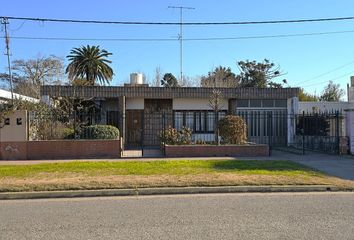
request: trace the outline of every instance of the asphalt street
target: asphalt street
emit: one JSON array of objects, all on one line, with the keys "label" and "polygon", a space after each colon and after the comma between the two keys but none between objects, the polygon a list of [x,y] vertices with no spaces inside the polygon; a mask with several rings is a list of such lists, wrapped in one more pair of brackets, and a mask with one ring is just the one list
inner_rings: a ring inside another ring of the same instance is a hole
[{"label": "asphalt street", "polygon": [[0,239],[12,240],[21,239],[152,239],[287,239],[354,239],[354,193],[272,193],[266,194],[254,193],[252,194],[219,194],[119,197],[62,199],[16,200],[0,201]]}]

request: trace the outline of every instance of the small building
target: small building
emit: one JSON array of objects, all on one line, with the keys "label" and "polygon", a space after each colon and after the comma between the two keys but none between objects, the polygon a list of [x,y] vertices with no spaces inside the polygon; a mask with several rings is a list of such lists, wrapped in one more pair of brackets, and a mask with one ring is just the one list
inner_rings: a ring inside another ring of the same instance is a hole
[{"label": "small building", "polygon": [[[0,142],[11,141],[24,141],[28,140],[28,136],[29,132],[28,127],[28,115],[27,111],[23,110],[17,110],[6,116],[1,115],[0,122]],[[9,90],[0,89],[0,105],[5,104],[12,100],[12,95],[15,100],[27,101],[34,103],[38,103],[41,101],[38,99],[14,93],[12,94]]]}]

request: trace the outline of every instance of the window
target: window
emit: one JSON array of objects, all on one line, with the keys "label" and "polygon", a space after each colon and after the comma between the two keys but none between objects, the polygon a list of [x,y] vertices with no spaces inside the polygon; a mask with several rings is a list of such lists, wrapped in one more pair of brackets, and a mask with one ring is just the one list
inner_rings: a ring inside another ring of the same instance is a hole
[{"label": "window", "polygon": [[[215,120],[215,115],[213,111],[174,111],[174,126],[177,130],[181,130],[183,126],[185,126],[191,129],[192,129],[193,133],[209,133],[214,132]],[[222,118],[226,116],[226,111],[220,111],[218,115],[218,119],[220,120]]]},{"label": "window", "polygon": [[186,127],[192,129],[193,131],[194,127],[194,112],[186,112],[185,115],[185,125]]},{"label": "window", "polygon": [[263,100],[262,103],[263,107],[273,108],[274,106],[274,101],[272,100]]},{"label": "window", "polygon": [[250,100],[250,107],[261,107],[261,104],[262,100]]},{"label": "window", "polygon": [[236,109],[239,108],[286,108],[287,106],[287,100],[285,99],[281,100],[265,99],[251,99],[249,100],[237,100],[236,103]]},{"label": "window", "polygon": [[176,130],[181,130],[183,125],[183,112],[175,112],[174,115],[174,128],[178,129]]},{"label": "window", "polygon": [[249,100],[237,100],[236,105],[237,103],[237,107],[249,107]]},{"label": "window", "polygon": [[205,132],[205,112],[201,111],[197,111],[199,112],[196,112],[196,121],[195,132]]},{"label": "window", "polygon": [[226,116],[226,112],[224,111],[222,111],[218,113],[218,120],[219,120],[225,117]]},{"label": "window", "polygon": [[287,105],[287,100],[275,100],[275,107],[285,107],[286,109]]},{"label": "window", "polygon": [[207,112],[207,131],[209,132],[213,132],[214,130],[214,123],[215,121],[214,112]]}]

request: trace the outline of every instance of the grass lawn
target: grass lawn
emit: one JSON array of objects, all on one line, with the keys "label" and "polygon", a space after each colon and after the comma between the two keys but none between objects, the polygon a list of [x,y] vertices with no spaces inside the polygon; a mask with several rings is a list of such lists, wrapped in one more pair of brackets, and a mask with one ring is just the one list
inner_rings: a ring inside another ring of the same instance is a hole
[{"label": "grass lawn", "polygon": [[245,185],[293,185],[297,184],[302,185],[308,184],[323,185],[335,185],[341,188],[354,188],[354,182],[331,177],[302,165],[289,161],[234,160],[209,160],[205,161],[199,160],[177,160],[173,161],[162,161],[140,162],[136,161],[120,162],[85,162],[77,161],[61,163],[48,163],[28,165],[0,165],[0,192],[15,191],[65,190],[86,189],[125,188],[148,187],[187,186]]}]

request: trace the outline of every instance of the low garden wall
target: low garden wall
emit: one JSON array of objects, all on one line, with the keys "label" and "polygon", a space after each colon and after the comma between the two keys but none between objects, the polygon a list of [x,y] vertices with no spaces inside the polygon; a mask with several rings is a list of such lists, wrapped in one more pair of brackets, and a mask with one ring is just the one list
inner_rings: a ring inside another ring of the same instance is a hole
[{"label": "low garden wall", "polygon": [[165,156],[168,157],[223,157],[227,156],[234,157],[252,157],[265,156],[269,156],[269,145],[218,145],[220,146],[214,145],[165,145]]},{"label": "low garden wall", "polygon": [[50,140],[48,141],[27,141],[5,142],[0,142],[0,160],[17,160],[52,159],[74,159],[97,158],[119,158],[121,155],[121,149],[120,140]]}]

